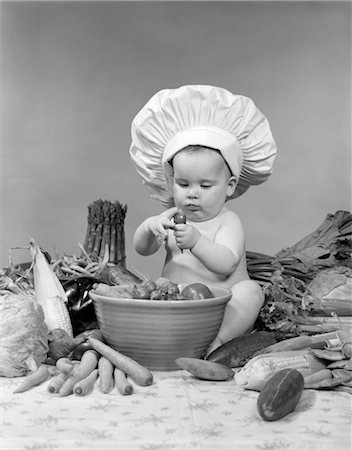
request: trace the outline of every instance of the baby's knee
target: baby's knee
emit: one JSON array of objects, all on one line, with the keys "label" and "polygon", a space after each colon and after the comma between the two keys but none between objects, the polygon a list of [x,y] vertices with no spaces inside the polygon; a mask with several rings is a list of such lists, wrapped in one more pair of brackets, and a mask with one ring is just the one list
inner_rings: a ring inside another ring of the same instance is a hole
[{"label": "baby's knee", "polygon": [[258,283],[253,280],[249,280],[251,293],[253,300],[257,303],[259,307],[262,307],[264,303],[264,295],[263,291],[261,287]]},{"label": "baby's knee", "polygon": [[235,297],[240,297],[244,299],[246,303],[249,302],[254,306],[259,309],[263,306],[265,297],[261,287],[256,281],[252,280],[245,280],[235,285],[232,289],[233,295]]}]

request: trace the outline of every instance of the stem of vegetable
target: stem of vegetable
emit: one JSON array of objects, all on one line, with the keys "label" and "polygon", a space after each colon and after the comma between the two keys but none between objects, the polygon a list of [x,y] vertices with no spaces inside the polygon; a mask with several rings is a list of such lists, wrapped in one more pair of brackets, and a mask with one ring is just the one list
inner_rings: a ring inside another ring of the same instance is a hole
[{"label": "stem of vegetable", "polygon": [[111,226],[110,241],[110,251],[109,262],[115,263],[116,257],[116,226],[114,225]]},{"label": "stem of vegetable", "polygon": [[95,238],[96,230],[96,226],[95,224],[91,224],[89,230],[89,235],[88,237],[86,250],[89,255],[93,252]]},{"label": "stem of vegetable", "polygon": [[99,223],[97,226],[95,237],[93,250],[93,254],[98,255],[99,255],[100,251],[101,243],[102,239],[103,225],[102,223]]}]

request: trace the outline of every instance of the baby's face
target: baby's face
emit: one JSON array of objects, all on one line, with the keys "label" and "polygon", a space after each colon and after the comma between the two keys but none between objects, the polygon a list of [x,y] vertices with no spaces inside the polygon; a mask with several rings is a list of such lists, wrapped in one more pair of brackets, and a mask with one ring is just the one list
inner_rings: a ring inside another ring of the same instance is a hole
[{"label": "baby's face", "polygon": [[219,214],[223,207],[228,196],[234,192],[236,186],[234,177],[232,177],[230,172],[221,155],[217,152],[210,150],[203,150],[198,152],[185,152],[181,151],[174,156],[173,163],[174,174],[173,183],[173,192],[175,205],[183,210],[189,220],[196,221],[204,221],[212,218]]}]

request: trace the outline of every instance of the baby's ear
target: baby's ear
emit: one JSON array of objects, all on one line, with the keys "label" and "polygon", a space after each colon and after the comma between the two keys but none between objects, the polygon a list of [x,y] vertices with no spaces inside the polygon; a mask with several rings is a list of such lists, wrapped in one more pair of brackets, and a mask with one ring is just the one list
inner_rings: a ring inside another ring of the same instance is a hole
[{"label": "baby's ear", "polygon": [[227,196],[229,197],[233,194],[235,190],[237,185],[237,181],[235,177],[233,176],[231,176],[228,181]]}]

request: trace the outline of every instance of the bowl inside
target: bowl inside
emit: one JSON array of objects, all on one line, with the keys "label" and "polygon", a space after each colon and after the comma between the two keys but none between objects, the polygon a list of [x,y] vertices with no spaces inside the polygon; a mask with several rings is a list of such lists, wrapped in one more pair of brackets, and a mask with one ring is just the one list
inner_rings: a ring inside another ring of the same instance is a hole
[{"label": "bowl inside", "polygon": [[93,290],[89,293],[93,301],[99,326],[108,344],[120,352],[129,356],[150,369],[162,371],[178,370],[175,360],[180,357],[192,357],[199,358],[203,356],[206,350],[217,334],[222,321],[226,305],[232,295],[230,290],[224,288],[209,286],[214,296],[213,298],[198,300],[174,300],[170,301],[114,298],[98,295]]}]

